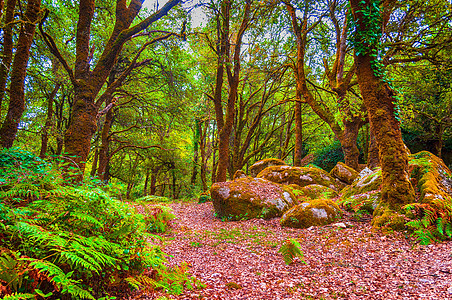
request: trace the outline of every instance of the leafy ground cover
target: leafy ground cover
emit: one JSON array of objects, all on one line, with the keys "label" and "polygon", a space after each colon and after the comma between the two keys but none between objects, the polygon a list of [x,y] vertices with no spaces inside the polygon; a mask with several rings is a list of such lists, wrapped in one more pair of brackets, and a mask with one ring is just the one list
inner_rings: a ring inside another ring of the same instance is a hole
[{"label": "leafy ground cover", "polygon": [[[171,256],[169,263],[175,266],[187,263],[188,272],[204,283],[205,288],[188,290],[177,296],[170,296],[161,294],[131,295],[128,299],[226,299],[452,299],[452,241],[425,246],[420,245],[402,232],[386,233],[372,230],[368,218],[357,219],[348,213],[341,222],[347,223],[347,228],[332,226],[314,227],[307,229],[290,229],[280,227],[278,219],[266,220],[256,219],[234,222],[224,222],[214,217],[212,203],[169,203],[177,218],[171,222],[172,230],[161,235],[165,237],[164,251]],[[292,264],[286,265],[279,250],[282,244],[292,238],[300,243],[303,257],[294,259]]]}]

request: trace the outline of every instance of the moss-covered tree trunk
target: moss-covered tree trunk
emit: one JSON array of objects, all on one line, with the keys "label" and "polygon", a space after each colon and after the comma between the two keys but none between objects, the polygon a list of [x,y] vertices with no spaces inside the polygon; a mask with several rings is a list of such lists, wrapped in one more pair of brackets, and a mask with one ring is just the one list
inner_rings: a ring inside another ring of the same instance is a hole
[{"label": "moss-covered tree trunk", "polygon": [[19,124],[23,113],[25,109],[24,88],[24,84],[30,52],[30,48],[34,37],[35,29],[39,14],[41,4],[41,0],[28,0],[27,7],[21,27],[11,69],[9,95],[9,104],[7,114],[0,130],[0,145],[8,148],[12,147],[14,141],[17,133]]},{"label": "moss-covered tree trunk", "polygon": [[[13,26],[14,14],[17,0],[7,0],[5,14],[0,14],[0,17],[3,18],[5,26],[4,26],[2,34],[3,41],[2,44],[2,52],[0,64],[0,120],[2,120],[2,113],[1,111],[3,99],[5,98],[6,83],[10,69],[13,56]],[[3,0],[2,2],[2,11],[3,9]]]},{"label": "moss-covered tree trunk", "polygon": [[374,9],[376,0],[366,0],[365,4],[359,0],[350,0],[352,12],[362,39],[355,39],[355,58],[359,87],[368,113],[371,131],[375,136],[379,151],[382,173],[382,198],[379,206],[374,214],[373,225],[378,226],[396,223],[402,219],[393,212],[400,212],[401,206],[414,202],[414,191],[410,181],[408,169],[408,151],[403,142],[399,123],[395,116],[395,100],[392,89],[382,79],[381,75],[377,76],[375,72],[375,57],[370,54],[376,52],[377,43],[369,42],[369,38],[375,29],[375,22],[381,22],[381,18],[370,18],[363,15],[366,10]]}]

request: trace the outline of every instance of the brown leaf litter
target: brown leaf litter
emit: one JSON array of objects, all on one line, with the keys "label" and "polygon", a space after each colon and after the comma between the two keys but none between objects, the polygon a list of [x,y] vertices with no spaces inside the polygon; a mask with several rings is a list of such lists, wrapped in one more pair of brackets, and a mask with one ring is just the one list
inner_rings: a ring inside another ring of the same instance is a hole
[{"label": "brown leaf litter", "polygon": [[[179,265],[184,262],[188,263],[190,273],[204,283],[206,287],[200,290],[186,290],[180,295],[166,295],[167,299],[276,299],[452,299],[452,241],[424,246],[419,245],[411,238],[407,238],[405,233],[398,232],[387,234],[372,229],[368,220],[357,220],[348,214],[344,216],[341,226],[328,226],[299,229],[282,228],[279,224],[279,218],[270,220],[255,219],[235,222],[223,222],[214,216],[212,203],[174,203],[170,205],[178,219],[174,220],[170,232],[163,235],[165,239],[164,251],[171,256],[168,261],[172,265]],[[292,265],[286,265],[277,250],[287,238],[295,238],[300,242],[305,260],[297,259]],[[136,295],[128,299],[155,299],[162,296],[160,292],[152,295]]]}]

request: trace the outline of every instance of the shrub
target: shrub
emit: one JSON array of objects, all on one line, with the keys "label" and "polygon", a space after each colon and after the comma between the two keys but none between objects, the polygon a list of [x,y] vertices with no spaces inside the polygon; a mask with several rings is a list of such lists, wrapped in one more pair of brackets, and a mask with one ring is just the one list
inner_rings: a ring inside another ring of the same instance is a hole
[{"label": "shrub", "polygon": [[[150,245],[147,241],[157,237],[149,233],[149,227],[155,226],[157,220],[164,225],[170,213],[163,209],[154,213],[154,224],[146,219],[143,215],[136,213],[133,207],[111,197],[92,182],[86,182],[82,186],[61,185],[63,178],[58,170],[50,164],[19,149],[3,149],[0,153],[0,161],[5,164],[1,172],[4,180],[0,185],[0,296],[10,299],[21,299],[43,297],[59,298],[68,296],[75,299],[98,299],[119,288],[134,287],[145,284],[153,288],[163,288],[169,291],[179,291],[195,280],[188,277],[178,269],[176,278],[173,271],[165,266],[166,256],[157,246]],[[158,230],[162,231],[167,228],[158,224]]]}]

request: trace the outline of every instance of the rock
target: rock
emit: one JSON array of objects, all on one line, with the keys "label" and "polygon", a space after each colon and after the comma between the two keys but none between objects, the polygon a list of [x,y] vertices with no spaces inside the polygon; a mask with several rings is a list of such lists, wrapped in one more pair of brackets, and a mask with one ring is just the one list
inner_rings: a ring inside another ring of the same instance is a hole
[{"label": "rock", "polygon": [[331,224],[331,226],[345,229],[346,227],[347,229],[347,225],[346,224],[342,222],[337,222],[339,223],[335,223]]},{"label": "rock", "polygon": [[211,188],[211,196],[213,200],[213,206],[218,217],[230,220],[235,220],[255,218],[264,218],[266,219],[280,216],[286,211],[298,203],[295,197],[288,188],[283,186],[261,178],[244,177],[233,181],[226,182],[214,183]]},{"label": "rock", "polygon": [[273,167],[268,167],[262,171],[256,176],[259,178],[263,178],[274,182],[287,185],[291,184],[295,184],[301,187],[308,186],[306,185],[316,184],[328,187],[334,190],[341,190],[345,185],[338,180],[332,177],[325,171],[319,168],[311,167],[302,167],[280,166],[271,166]]},{"label": "rock", "polygon": [[372,215],[374,211],[377,207],[381,199],[381,192],[378,190],[374,190],[369,192],[361,194],[353,195],[345,198],[341,198],[338,203],[341,207],[348,211],[359,212],[357,211],[365,212]]},{"label": "rock", "polygon": [[378,168],[373,171],[367,168],[365,168],[360,172],[358,176],[351,185],[346,187],[341,191],[343,194],[341,198],[343,199],[351,197],[353,195],[357,195],[362,194],[373,191],[380,190],[382,182],[381,170],[382,169]]},{"label": "rock", "polygon": [[352,168],[348,166],[344,163],[342,162],[338,162],[335,167],[331,170],[329,174],[333,177],[334,177],[350,185],[358,177],[359,173]]},{"label": "rock", "polygon": [[247,177],[245,172],[241,170],[237,170],[233,176],[233,180],[235,180],[241,178]]},{"label": "rock", "polygon": [[249,172],[251,177],[255,177],[263,170],[268,167],[272,166],[287,165],[283,160],[274,158],[269,158],[262,160],[258,161],[252,165],[249,169]]},{"label": "rock", "polygon": [[321,198],[328,199],[334,198],[338,196],[338,192],[333,189],[332,188],[317,184],[312,184],[300,188],[300,192],[311,199],[317,199]]},{"label": "rock", "polygon": [[342,212],[338,205],[331,200],[327,199],[317,199],[310,202],[302,203],[293,207],[285,213],[282,217],[280,221],[281,226],[297,228],[307,228],[313,226],[318,226],[330,224],[334,222],[338,219],[342,217]]},{"label": "rock", "polygon": [[452,196],[452,173],[447,167],[441,159],[431,153],[426,151],[423,151],[410,156],[409,165],[412,170],[411,174],[411,178],[415,178],[418,183],[417,185],[421,193],[419,202],[424,203],[430,203],[436,201],[444,201]]}]

